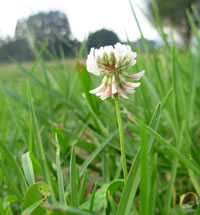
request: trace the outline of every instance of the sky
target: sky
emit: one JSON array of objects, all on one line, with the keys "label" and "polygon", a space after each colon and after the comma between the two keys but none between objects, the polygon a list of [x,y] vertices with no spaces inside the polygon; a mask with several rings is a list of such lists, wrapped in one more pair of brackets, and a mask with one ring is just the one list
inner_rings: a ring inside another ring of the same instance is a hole
[{"label": "sky", "polygon": [[[30,15],[42,11],[59,10],[63,12],[67,15],[70,25],[74,37],[81,41],[88,36],[89,33],[94,32],[103,28],[116,32],[119,37],[123,42],[127,39],[126,35],[128,35],[129,40],[137,40],[140,36],[137,26],[134,20],[128,0],[7,0],[1,2],[0,13],[0,37],[4,37],[7,35],[14,36],[15,28],[17,21],[22,18],[26,18]],[[142,28],[144,34],[147,39],[157,39],[158,35],[157,33],[144,16],[138,7],[145,9],[145,0],[131,0],[137,14],[138,19]]]}]

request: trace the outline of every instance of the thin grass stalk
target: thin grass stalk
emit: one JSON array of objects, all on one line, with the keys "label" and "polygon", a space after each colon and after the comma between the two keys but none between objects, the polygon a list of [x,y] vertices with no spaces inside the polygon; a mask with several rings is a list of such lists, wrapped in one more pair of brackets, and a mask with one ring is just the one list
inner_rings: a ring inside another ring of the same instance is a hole
[{"label": "thin grass stalk", "polygon": [[59,199],[61,203],[62,206],[66,206],[65,196],[64,193],[64,189],[63,176],[61,167],[60,156],[60,147],[58,141],[57,132],[55,137],[56,143],[56,160],[57,176],[58,180],[59,194]]},{"label": "thin grass stalk", "polygon": [[118,123],[119,130],[120,140],[121,153],[121,157],[123,169],[124,178],[125,184],[127,180],[127,171],[126,158],[125,151],[124,138],[123,129],[121,117],[120,112],[120,110],[118,98],[116,95],[114,98],[116,110],[117,119]]}]

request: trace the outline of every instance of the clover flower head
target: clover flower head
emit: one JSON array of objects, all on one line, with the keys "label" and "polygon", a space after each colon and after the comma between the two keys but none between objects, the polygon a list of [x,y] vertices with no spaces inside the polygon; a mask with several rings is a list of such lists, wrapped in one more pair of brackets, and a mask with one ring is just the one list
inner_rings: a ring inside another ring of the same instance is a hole
[{"label": "clover flower head", "polygon": [[91,49],[86,62],[88,72],[92,73],[97,76],[104,76],[104,77],[99,87],[90,91],[90,93],[95,94],[104,100],[111,96],[113,98],[115,93],[124,98],[129,98],[125,95],[135,93],[134,89],[140,86],[140,83],[135,83],[127,81],[127,79],[138,80],[144,75],[144,71],[131,75],[123,70],[132,67],[136,63],[136,59],[137,53],[132,51],[130,45],[123,45],[118,43],[113,46],[108,46],[102,47],[98,49],[91,48]]}]

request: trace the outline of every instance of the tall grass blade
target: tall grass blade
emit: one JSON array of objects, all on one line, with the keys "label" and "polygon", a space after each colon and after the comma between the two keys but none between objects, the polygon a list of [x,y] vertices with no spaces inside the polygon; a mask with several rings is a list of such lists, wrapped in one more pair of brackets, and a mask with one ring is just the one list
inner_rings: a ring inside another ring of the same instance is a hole
[{"label": "tall grass blade", "polygon": [[162,145],[168,149],[171,153],[172,154],[180,160],[187,168],[192,170],[197,176],[200,176],[200,167],[196,164],[195,164],[188,159],[179,152],[178,152],[176,148],[174,147],[169,143],[161,136],[154,130],[148,126],[146,125],[141,121],[137,119],[134,119],[135,122],[140,126],[144,126],[148,133],[149,133],[153,136],[154,136],[157,141]]},{"label": "tall grass blade", "polygon": [[6,158],[11,165],[13,167],[18,178],[18,180],[21,186],[23,192],[24,194],[27,188],[27,184],[25,178],[21,169],[21,168],[11,152],[5,145],[2,141],[0,144],[0,149],[4,154]]},{"label": "tall grass blade", "polygon": [[94,201],[97,188],[97,183],[95,183],[92,194],[90,202],[90,206],[89,211],[91,213],[93,213]]},{"label": "tall grass blade", "polygon": [[79,192],[79,205],[81,205],[82,204],[84,200],[84,196],[86,189],[87,181],[88,173],[86,170],[83,176],[83,178]]},{"label": "tall grass blade", "polygon": [[[166,214],[170,214],[171,205],[171,201],[172,197],[173,188],[175,181],[177,170],[178,160],[175,156],[172,163],[172,168],[170,174],[170,180],[169,185],[167,190],[166,201]],[[178,142],[176,144],[176,148],[179,153],[181,148],[183,135],[185,128],[185,124],[182,125],[182,129]]]},{"label": "tall grass blade", "polygon": [[149,213],[149,209],[148,205],[149,199],[149,183],[148,160],[147,139],[146,141],[146,132],[144,128],[145,127],[141,127],[141,150],[140,154],[141,172],[140,190],[140,214],[143,215],[148,215]]},{"label": "tall grass blade", "polygon": [[70,182],[71,192],[71,196],[72,206],[76,208],[80,207],[79,206],[78,195],[77,189],[77,186],[76,181],[77,183],[76,176],[76,161],[75,150],[75,146],[73,145],[71,154],[70,165]]},{"label": "tall grass blade", "polygon": [[56,163],[57,177],[58,181],[59,195],[59,199],[62,206],[66,206],[65,194],[64,189],[63,176],[61,167],[60,158],[60,146],[59,146],[57,134],[56,134],[55,138],[56,146]]},{"label": "tall grass blade", "polygon": [[[28,82],[27,87],[28,85],[28,93],[30,105],[31,112],[33,123],[33,128],[35,139],[35,146],[38,152],[39,156],[40,163],[42,172],[42,174],[46,183],[52,187],[51,181],[48,168],[43,145],[42,141],[38,124],[37,120],[33,103],[33,100],[30,87]],[[53,204],[56,202],[54,193],[52,188],[52,192],[50,196],[50,199]]]}]

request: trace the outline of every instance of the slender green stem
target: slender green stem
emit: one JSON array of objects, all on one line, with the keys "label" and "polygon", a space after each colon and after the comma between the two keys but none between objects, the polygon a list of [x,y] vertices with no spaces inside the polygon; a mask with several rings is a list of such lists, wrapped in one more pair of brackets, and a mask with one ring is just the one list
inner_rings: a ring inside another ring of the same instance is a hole
[{"label": "slender green stem", "polygon": [[116,95],[114,98],[115,102],[116,112],[118,124],[119,130],[120,139],[121,153],[121,157],[123,169],[124,178],[125,184],[127,180],[127,173],[126,158],[125,152],[124,141],[124,137],[122,123],[120,112],[119,101],[118,103],[118,98]]}]

